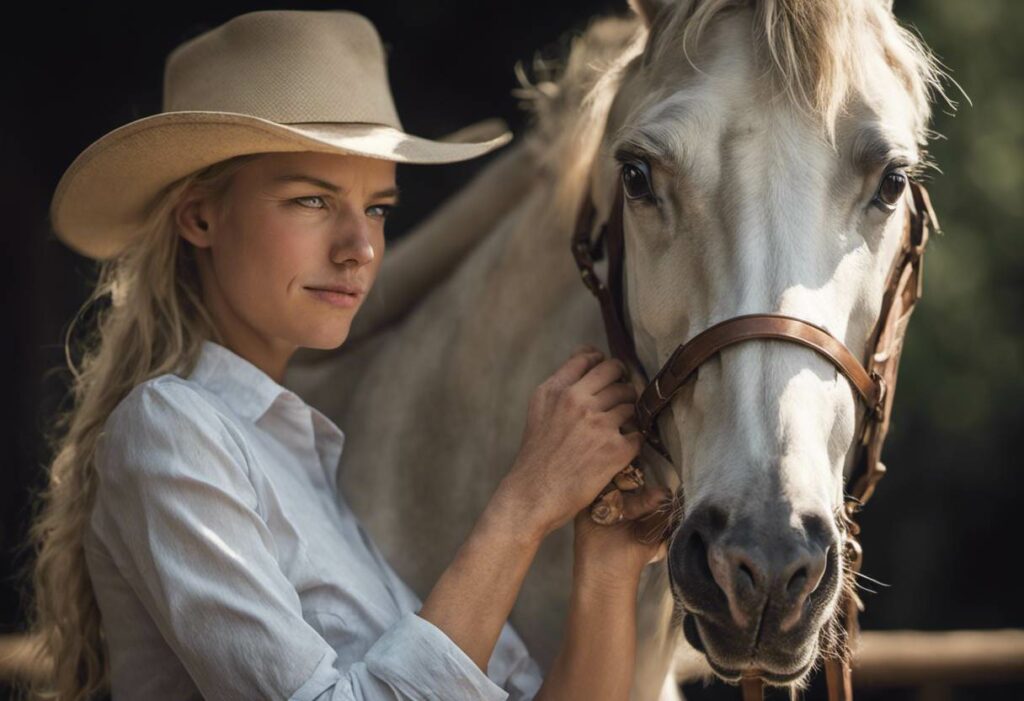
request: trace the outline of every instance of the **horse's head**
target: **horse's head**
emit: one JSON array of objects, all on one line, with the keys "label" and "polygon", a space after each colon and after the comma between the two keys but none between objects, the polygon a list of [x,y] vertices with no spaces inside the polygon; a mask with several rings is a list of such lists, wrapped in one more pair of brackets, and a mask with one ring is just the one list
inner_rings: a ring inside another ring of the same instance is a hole
[{"label": "horse's head", "polygon": [[[749,313],[784,313],[822,326],[866,361],[866,343],[881,310],[883,288],[904,227],[907,175],[921,164],[929,117],[928,93],[938,73],[926,50],[896,23],[885,0],[634,1],[634,8],[650,28],[646,47],[625,68],[610,110],[593,189],[606,211],[613,187],[625,188],[625,306],[641,363],[652,376],[680,344],[716,322]],[[838,515],[864,409],[849,381],[818,353],[794,343],[755,340],[729,346],[706,362],[659,419],[660,434],[679,469],[687,510],[670,543],[668,563],[675,596],[688,613],[684,629],[722,677],[735,679],[751,668],[780,683],[803,680],[831,630],[845,576]]]}]

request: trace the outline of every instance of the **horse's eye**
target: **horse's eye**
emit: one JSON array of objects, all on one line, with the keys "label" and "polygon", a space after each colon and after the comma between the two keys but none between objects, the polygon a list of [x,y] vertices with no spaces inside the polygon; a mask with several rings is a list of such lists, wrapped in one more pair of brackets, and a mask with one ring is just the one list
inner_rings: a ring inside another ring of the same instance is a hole
[{"label": "horse's eye", "polygon": [[903,193],[907,184],[907,178],[904,173],[896,171],[890,171],[883,176],[873,201],[878,206],[886,211],[893,211],[900,197]]},{"label": "horse's eye", "polygon": [[641,160],[622,164],[621,176],[626,195],[631,199],[646,199],[653,200],[654,196],[651,188],[649,167]]}]

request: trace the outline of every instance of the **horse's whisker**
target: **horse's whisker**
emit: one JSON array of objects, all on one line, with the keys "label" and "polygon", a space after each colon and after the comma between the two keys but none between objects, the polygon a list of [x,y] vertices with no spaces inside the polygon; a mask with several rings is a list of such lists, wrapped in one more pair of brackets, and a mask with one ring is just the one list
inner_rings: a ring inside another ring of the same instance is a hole
[{"label": "horse's whisker", "polygon": [[852,573],[856,576],[869,581],[880,586],[887,587],[892,586],[879,580],[873,578],[863,573],[859,572]]}]

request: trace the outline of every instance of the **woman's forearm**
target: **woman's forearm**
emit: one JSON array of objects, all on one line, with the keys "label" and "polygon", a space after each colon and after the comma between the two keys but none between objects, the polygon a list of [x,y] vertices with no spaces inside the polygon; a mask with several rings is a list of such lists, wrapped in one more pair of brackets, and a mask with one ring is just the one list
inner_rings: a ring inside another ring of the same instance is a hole
[{"label": "woman's forearm", "polygon": [[526,574],[545,534],[544,529],[533,520],[527,508],[510,498],[505,490],[499,489],[458,551],[453,561],[442,574],[426,599],[418,614],[438,627],[486,672],[487,665],[502,628],[510,613]]},{"label": "woman's forearm", "polygon": [[629,699],[634,670],[636,638],[636,601],[637,583],[632,579],[612,583],[575,576],[562,646],[534,701],[553,701],[569,698],[582,698],[598,701],[624,701]]}]

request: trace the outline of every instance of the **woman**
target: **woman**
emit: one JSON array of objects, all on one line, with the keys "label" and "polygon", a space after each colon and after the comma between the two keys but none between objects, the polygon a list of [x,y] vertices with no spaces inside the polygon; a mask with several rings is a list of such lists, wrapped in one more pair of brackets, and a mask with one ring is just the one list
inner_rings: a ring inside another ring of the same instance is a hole
[{"label": "woman", "polygon": [[[475,157],[507,143],[508,134],[483,142],[432,141],[403,132],[389,91],[381,42],[370,21],[352,12],[265,11],[244,14],[176,48],[166,61],[164,111],[116,129],[88,147],[64,173],[50,209],[55,232],[71,247],[101,261],[100,278],[90,301],[111,297],[74,379],[74,409],[65,417],[43,510],[32,531],[40,550],[34,575],[37,624],[55,666],[52,691],[58,698],[83,699],[110,685],[114,698],[493,699],[627,698],[632,674],[636,590],[643,565],[665,554],[660,542],[637,539],[634,520],[653,514],[667,495],[651,489],[629,496],[625,523],[595,527],[585,508],[640,448],[640,437],[618,430],[632,415],[636,392],[622,380],[623,366],[590,347],[577,349],[533,394],[519,454],[461,548],[423,602],[400,580],[356,521],[333,477],[345,436],[337,426],[280,384],[289,358],[298,347],[333,349],[342,344],[382,261],[386,213],[396,204],[395,163],[443,163]],[[506,620],[536,550],[546,534],[575,519],[574,581],[563,647],[545,679]]]}]

